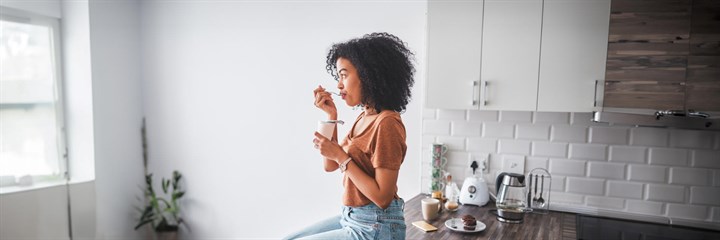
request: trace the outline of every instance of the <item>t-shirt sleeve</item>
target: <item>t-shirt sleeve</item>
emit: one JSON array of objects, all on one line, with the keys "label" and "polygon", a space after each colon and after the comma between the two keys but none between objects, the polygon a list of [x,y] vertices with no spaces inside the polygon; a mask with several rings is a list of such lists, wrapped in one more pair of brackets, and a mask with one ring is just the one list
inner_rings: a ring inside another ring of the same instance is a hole
[{"label": "t-shirt sleeve", "polygon": [[406,152],[406,134],[404,126],[400,120],[392,118],[383,118],[379,123],[376,129],[374,149],[371,159],[372,164],[374,168],[381,168],[393,170],[398,170],[404,159]]}]

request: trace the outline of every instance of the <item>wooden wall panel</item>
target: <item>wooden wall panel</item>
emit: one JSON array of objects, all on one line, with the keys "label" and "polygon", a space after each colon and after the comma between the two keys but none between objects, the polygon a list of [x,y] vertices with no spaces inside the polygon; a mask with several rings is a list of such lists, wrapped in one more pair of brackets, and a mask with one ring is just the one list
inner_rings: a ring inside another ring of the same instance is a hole
[{"label": "wooden wall panel", "polygon": [[611,6],[610,26],[608,44],[608,55],[606,69],[606,78],[604,102],[604,107],[657,109],[683,109],[685,104],[685,87],[689,50],[692,0],[613,0]]}]

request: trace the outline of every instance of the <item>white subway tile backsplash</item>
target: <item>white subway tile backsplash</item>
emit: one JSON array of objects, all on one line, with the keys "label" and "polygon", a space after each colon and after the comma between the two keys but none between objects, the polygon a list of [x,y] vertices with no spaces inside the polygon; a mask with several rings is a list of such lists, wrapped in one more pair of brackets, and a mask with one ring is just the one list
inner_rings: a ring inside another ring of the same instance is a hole
[{"label": "white subway tile backsplash", "polygon": [[624,209],[625,201],[624,199],[616,198],[603,197],[591,196],[587,196],[586,198],[586,202],[588,206],[605,208],[606,209]]},{"label": "white subway tile backsplash", "polygon": [[720,132],[644,127],[591,122],[592,113],[571,113],[423,109],[421,169],[421,187],[423,192],[429,192],[431,154],[429,150],[430,143],[441,142],[447,144],[450,149],[445,156],[448,160],[445,170],[451,173],[457,183],[462,183],[468,172],[467,159],[480,159],[488,156],[489,174],[484,174],[489,186],[493,185],[497,174],[502,172],[503,157],[508,156],[525,157],[525,173],[537,168],[547,168],[552,176],[552,183],[548,190],[552,195],[551,202],[592,207],[601,210],[620,211],[664,217],[682,218],[687,220],[720,223]]},{"label": "white subway tile backsplash", "polygon": [[570,113],[558,112],[535,112],[534,115],[534,123],[538,123],[559,124],[565,124],[569,123],[570,115]]},{"label": "white subway tile backsplash", "polygon": [[554,203],[576,204],[580,204],[584,203],[585,196],[581,194],[576,194],[564,192],[551,192],[551,201]]},{"label": "white subway tile backsplash", "polygon": [[714,150],[694,150],[692,154],[692,167],[704,167],[709,168],[720,169],[720,151]]},{"label": "white subway tile backsplash", "polygon": [[441,143],[447,146],[448,150],[451,151],[461,151],[465,150],[465,138],[463,137],[457,137],[439,136],[441,137],[437,137],[437,143]]},{"label": "white subway tile backsplash", "polygon": [[498,147],[499,153],[504,154],[515,154],[530,155],[530,149],[531,143],[530,141],[520,140],[514,140],[500,139],[498,145]]},{"label": "white subway tile backsplash", "polygon": [[673,147],[699,148],[710,149],[713,147],[713,140],[714,136],[713,132],[709,131],[685,130],[672,130],[670,133],[670,146]]},{"label": "white subway tile backsplash", "polygon": [[688,150],[684,149],[664,148],[651,148],[649,151],[649,160],[650,164],[655,165],[660,165],[683,166],[688,166],[688,154],[689,156]]},{"label": "white subway tile backsplash", "polygon": [[647,148],[643,147],[616,146],[610,146],[609,149],[610,154],[609,161],[616,162],[641,163],[646,163],[646,156]]},{"label": "white subway tile backsplash", "polygon": [[568,176],[585,176],[586,165],[586,161],[577,160],[561,159],[550,159],[549,162],[550,168],[549,170],[551,174],[558,174]]},{"label": "white subway tile backsplash", "polygon": [[482,133],[483,131],[483,137],[503,138],[507,138],[510,139],[514,138],[514,125],[510,124],[496,123],[484,123]]},{"label": "white subway tile backsplash", "polygon": [[517,123],[528,123],[532,122],[532,112],[520,111],[501,111],[500,114],[500,122]]},{"label": "white subway tile backsplash", "polygon": [[526,160],[526,169],[525,167],[526,172],[530,172],[532,170],[536,168],[539,168],[548,169],[548,158],[536,157],[527,157]]},{"label": "white subway tile backsplash", "polygon": [[621,181],[608,181],[608,196],[613,197],[627,198],[634,199],[643,199],[643,192],[644,192],[643,188],[644,184],[640,183]]},{"label": "white subway tile backsplash", "polygon": [[607,145],[589,144],[570,144],[569,158],[574,159],[600,160],[602,161],[606,160],[607,156]]},{"label": "white subway tile backsplash", "polygon": [[669,132],[667,129],[653,128],[647,128],[640,127],[636,128],[632,128],[630,131],[630,144],[638,146],[653,146],[664,147],[668,146]]},{"label": "white subway tile backsplash", "polygon": [[690,205],[676,204],[667,204],[667,213],[668,217],[674,218],[678,218],[700,220],[706,220],[709,215],[709,208],[705,206]]},{"label": "white subway tile backsplash", "polygon": [[473,122],[457,121],[451,124],[451,135],[454,136],[458,136],[477,137],[481,136],[482,123]]},{"label": "white subway tile backsplash", "polygon": [[469,137],[471,138],[467,138],[467,144],[466,146],[468,151],[483,152],[488,153],[493,152],[497,152],[497,139],[487,138],[473,137]]},{"label": "white subway tile backsplash", "polygon": [[682,184],[700,186],[708,186],[712,184],[712,173],[709,169],[695,168],[686,168],[674,167],[670,169],[670,184]]},{"label": "white subway tile backsplash", "polygon": [[436,114],[437,110],[435,109],[423,109],[422,114],[424,120],[432,120],[436,119]]},{"label": "white subway tile backsplash", "polygon": [[690,187],[690,204],[698,204],[709,205],[720,206],[720,188],[714,187]]},{"label": "white subway tile backsplash", "polygon": [[587,142],[587,134],[588,128],[581,126],[557,125],[552,125],[551,130],[551,141],[556,142],[584,143]]},{"label": "white subway tile backsplash", "polygon": [[433,134],[442,136],[446,136],[449,135],[450,131],[450,121],[444,120],[424,120],[423,123],[423,132],[426,134]]},{"label": "white subway tile backsplash", "polygon": [[442,109],[438,109],[437,112],[437,119],[440,120],[465,121],[466,117],[466,111],[464,110],[454,110]]},{"label": "white subway tile backsplash", "polygon": [[655,201],[670,202],[683,203],[685,199],[685,187],[679,186],[668,185],[652,184],[648,184],[646,189],[647,189],[646,195],[648,200]]},{"label": "white subway tile backsplash", "polygon": [[668,179],[667,176],[668,168],[663,166],[636,165],[629,165],[628,170],[628,179],[632,181],[647,182],[653,182],[666,183]]},{"label": "white subway tile backsplash", "polygon": [[499,118],[499,112],[497,111],[488,111],[482,110],[484,111],[469,111],[468,114],[468,120],[470,121],[491,122],[497,122]]},{"label": "white subway tile backsplash", "polygon": [[628,129],[624,128],[610,127],[599,127],[595,126],[590,128],[589,132],[590,134],[590,143],[608,144],[621,145],[628,145]]},{"label": "white subway tile backsplash", "polygon": [[603,196],[605,191],[605,181],[601,179],[580,178],[574,177],[567,177],[566,181],[567,187],[567,191],[573,193],[594,195]]},{"label": "white subway tile backsplash", "polygon": [[551,186],[551,191],[555,191],[564,192],[565,190],[565,183],[566,177],[562,176],[557,176],[553,175],[552,177]]},{"label": "white subway tile backsplash", "polygon": [[551,142],[533,141],[532,144],[532,155],[535,156],[553,157],[560,158],[566,158],[568,150],[568,143],[555,143]]},{"label": "white subway tile backsplash", "polygon": [[430,146],[431,144],[436,142],[436,137],[433,135],[423,135],[422,138],[422,146],[423,152],[426,151],[430,151]]},{"label": "white subway tile backsplash", "polygon": [[589,172],[588,176],[590,177],[610,179],[625,179],[625,169],[626,165],[619,163],[596,162],[588,162],[588,166]]},{"label": "white subway tile backsplash", "polygon": [[664,204],[659,202],[644,201],[634,200],[627,200],[626,202],[627,206],[627,210],[630,212],[645,214],[652,215],[662,215],[664,211]]},{"label": "white subway tile backsplash", "polygon": [[548,140],[550,135],[550,125],[534,124],[518,124],[517,126],[516,135],[518,139],[544,140]]}]

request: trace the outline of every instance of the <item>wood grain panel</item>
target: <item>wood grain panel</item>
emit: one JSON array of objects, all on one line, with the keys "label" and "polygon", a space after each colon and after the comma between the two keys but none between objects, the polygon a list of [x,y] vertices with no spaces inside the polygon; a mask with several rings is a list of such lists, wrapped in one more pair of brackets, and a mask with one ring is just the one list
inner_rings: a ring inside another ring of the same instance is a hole
[{"label": "wood grain panel", "polygon": [[689,56],[688,61],[687,89],[686,108],[690,110],[707,111],[720,111],[720,56]]},{"label": "wood grain panel", "polygon": [[639,57],[608,57],[606,65],[606,81],[643,81],[666,82],[684,82],[686,75],[687,57],[681,56],[643,56]]},{"label": "wood grain panel", "polygon": [[609,35],[636,35],[663,34],[688,35],[690,30],[691,18],[689,12],[675,12],[645,13],[613,13],[610,17],[610,24]]},{"label": "wood grain panel", "polygon": [[614,0],[611,4],[611,11],[614,12],[687,12],[690,10],[690,6],[691,0]]},{"label": "wood grain panel", "polygon": [[663,110],[674,109],[683,109],[685,100],[685,87],[682,82],[672,83],[663,83],[655,81],[636,81],[616,82],[611,81],[606,82],[604,106],[607,107],[632,108],[655,109]]},{"label": "wood grain panel", "polygon": [[690,46],[690,55],[713,55],[717,56],[720,55],[720,1],[716,0],[694,0],[693,5]]},{"label": "wood grain panel", "polygon": [[[608,45],[608,58],[627,56],[684,56],[689,54],[689,50],[687,45],[688,41],[684,44],[672,43],[641,43],[628,41],[624,42],[610,42]],[[639,37],[647,39],[644,35]]]}]

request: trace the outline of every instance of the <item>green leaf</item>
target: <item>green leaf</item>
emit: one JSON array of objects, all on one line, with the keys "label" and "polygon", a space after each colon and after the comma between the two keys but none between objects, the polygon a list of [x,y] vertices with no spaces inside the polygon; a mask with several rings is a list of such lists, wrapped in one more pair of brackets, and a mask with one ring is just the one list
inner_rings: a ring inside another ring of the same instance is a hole
[{"label": "green leaf", "polygon": [[154,220],[151,219],[150,220],[146,220],[141,222],[137,225],[136,225],[134,229],[136,230],[143,226],[144,225],[148,223],[150,223]]},{"label": "green leaf", "polygon": [[174,200],[181,198],[183,195],[184,197],[185,192],[183,191],[179,191],[181,192],[174,193],[172,197],[173,201]]}]

